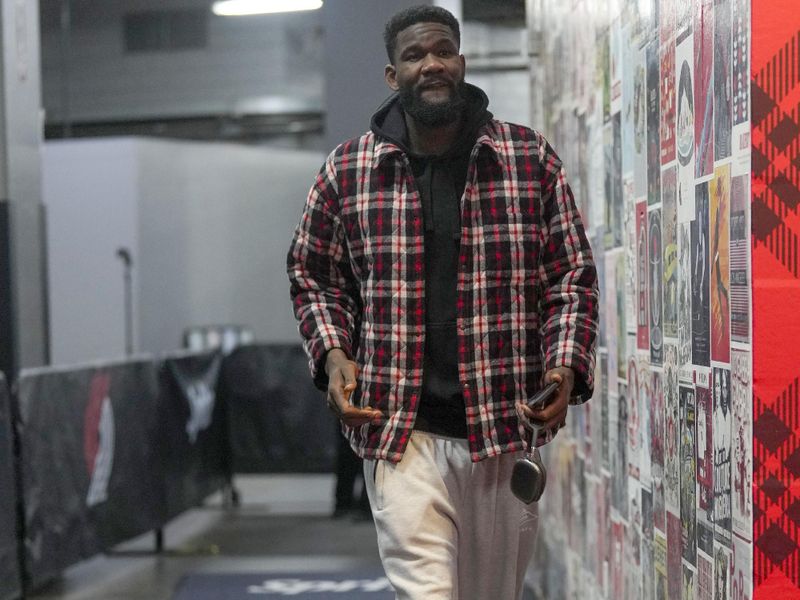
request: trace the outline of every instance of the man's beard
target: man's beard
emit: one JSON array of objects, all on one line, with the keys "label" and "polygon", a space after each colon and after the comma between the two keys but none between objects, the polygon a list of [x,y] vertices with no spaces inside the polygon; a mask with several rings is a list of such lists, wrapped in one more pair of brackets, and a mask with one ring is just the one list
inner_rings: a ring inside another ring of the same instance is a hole
[{"label": "man's beard", "polygon": [[432,103],[423,99],[421,91],[412,87],[402,88],[399,92],[399,101],[405,112],[421,124],[430,127],[439,127],[450,124],[460,119],[466,106],[467,87],[463,79],[452,89],[452,95],[447,101]]}]

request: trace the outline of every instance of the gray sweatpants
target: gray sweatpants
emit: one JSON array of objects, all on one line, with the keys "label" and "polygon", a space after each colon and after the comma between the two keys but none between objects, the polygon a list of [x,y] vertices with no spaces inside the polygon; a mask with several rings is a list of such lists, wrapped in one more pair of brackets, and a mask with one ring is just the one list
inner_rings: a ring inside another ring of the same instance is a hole
[{"label": "gray sweatpants", "polygon": [[472,464],[466,440],[443,437],[415,431],[400,463],[364,460],[365,480],[376,527],[380,554],[384,569],[400,600],[515,600],[520,597],[526,568],[532,555],[538,524],[537,504],[526,505],[514,497],[508,486],[513,466],[522,453],[506,454]]}]

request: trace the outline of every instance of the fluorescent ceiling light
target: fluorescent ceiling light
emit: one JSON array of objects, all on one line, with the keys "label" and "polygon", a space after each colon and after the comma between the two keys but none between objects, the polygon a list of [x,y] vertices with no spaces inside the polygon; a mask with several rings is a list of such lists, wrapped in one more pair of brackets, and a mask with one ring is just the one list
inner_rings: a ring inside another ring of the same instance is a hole
[{"label": "fluorescent ceiling light", "polygon": [[218,0],[212,6],[212,10],[214,14],[221,16],[240,16],[300,11],[315,10],[321,8],[323,0]]}]

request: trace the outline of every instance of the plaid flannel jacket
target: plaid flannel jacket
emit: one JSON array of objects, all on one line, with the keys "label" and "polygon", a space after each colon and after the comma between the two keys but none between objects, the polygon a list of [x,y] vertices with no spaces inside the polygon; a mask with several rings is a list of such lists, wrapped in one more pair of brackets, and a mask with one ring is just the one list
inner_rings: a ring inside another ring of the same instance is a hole
[{"label": "plaid flannel jacket", "polygon": [[[592,395],[598,313],[597,275],[590,247],[559,157],[537,131],[493,119],[479,130],[470,158],[462,206],[457,309],[459,379],[463,389],[472,461],[526,448],[528,435],[517,415],[515,401],[529,397],[541,387],[543,371],[560,365],[573,368],[577,376],[571,404],[583,403]],[[326,390],[325,357],[328,350],[339,347],[360,365],[359,384],[351,399],[355,406],[372,406],[382,411],[386,421],[347,430],[352,447],[361,457],[399,462],[412,432],[421,392],[425,335],[425,285],[422,208],[407,156],[398,146],[370,132],[336,147],[319,172],[294,235],[287,259],[293,305],[316,386]],[[537,445],[550,441],[556,431],[541,432]]]}]

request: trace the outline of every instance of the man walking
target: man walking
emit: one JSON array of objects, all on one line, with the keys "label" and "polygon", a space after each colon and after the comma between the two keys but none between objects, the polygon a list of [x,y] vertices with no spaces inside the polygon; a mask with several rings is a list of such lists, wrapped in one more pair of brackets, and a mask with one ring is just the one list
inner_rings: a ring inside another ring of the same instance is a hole
[{"label": "man walking", "polygon": [[[443,8],[424,6],[403,10],[388,21],[384,35],[389,60],[384,77],[394,94],[376,111],[369,133],[341,144],[329,155],[310,192],[288,255],[291,296],[316,385],[327,392],[327,405],[338,416],[354,450],[362,458],[383,566],[400,600],[505,600],[519,598],[536,535],[536,505],[525,505],[511,494],[509,482],[514,462],[533,444],[548,443],[565,421],[569,404],[581,404],[592,395],[597,315],[597,280],[592,254],[559,158],[538,131],[492,119],[485,93],[464,81],[466,59],[459,54],[460,28],[455,18]],[[558,392],[546,409],[532,410],[524,401],[550,381],[560,382]],[[538,440],[531,440],[530,419],[544,426]]]}]

